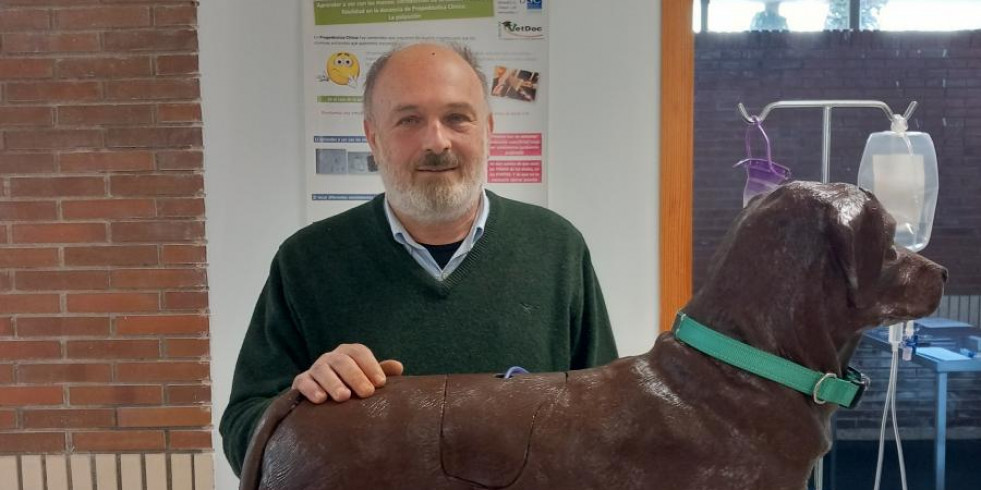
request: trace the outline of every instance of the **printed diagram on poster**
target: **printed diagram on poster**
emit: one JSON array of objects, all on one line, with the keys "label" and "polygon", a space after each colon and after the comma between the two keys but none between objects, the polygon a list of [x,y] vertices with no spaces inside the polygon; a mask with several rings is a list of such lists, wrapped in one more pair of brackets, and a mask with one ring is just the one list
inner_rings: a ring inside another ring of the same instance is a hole
[{"label": "printed diagram on poster", "polygon": [[544,0],[306,0],[303,30],[305,140],[305,166],[308,221],[315,221],[347,210],[383,192],[378,165],[364,136],[362,104],[365,76],[374,62],[393,47],[427,40],[465,44],[475,53],[487,83],[486,89],[494,120],[494,133],[490,141],[486,188],[507,197],[547,206],[546,122],[547,108],[547,7]]}]

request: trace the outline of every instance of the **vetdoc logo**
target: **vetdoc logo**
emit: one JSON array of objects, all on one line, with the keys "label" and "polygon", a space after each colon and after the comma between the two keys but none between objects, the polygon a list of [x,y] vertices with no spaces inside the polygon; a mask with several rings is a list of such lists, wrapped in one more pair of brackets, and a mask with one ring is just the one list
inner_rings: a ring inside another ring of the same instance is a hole
[{"label": "vetdoc logo", "polygon": [[509,20],[507,21],[499,22],[499,37],[503,39],[512,38],[534,39],[544,37],[544,28],[541,26],[523,25]]}]

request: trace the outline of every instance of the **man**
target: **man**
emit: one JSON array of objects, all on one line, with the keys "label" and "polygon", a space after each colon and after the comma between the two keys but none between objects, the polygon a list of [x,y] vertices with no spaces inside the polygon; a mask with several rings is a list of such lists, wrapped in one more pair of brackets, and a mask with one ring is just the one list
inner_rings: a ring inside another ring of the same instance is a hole
[{"label": "man", "polygon": [[276,255],[244,341],[236,367],[231,398],[220,425],[225,453],[236,473],[240,471],[252,429],[272,398],[293,386],[313,403],[369,396],[391,376],[405,372],[413,375],[470,372],[499,372],[516,364],[533,371],[562,371],[604,364],[617,356],[602,296],[583,237],[566,221],[546,209],[502,198],[483,190],[493,120],[487,99],[487,86],[468,49],[434,44],[417,44],[392,51],[373,63],[365,82],[364,130],[387,192],[365,204],[302,229],[283,243]]}]

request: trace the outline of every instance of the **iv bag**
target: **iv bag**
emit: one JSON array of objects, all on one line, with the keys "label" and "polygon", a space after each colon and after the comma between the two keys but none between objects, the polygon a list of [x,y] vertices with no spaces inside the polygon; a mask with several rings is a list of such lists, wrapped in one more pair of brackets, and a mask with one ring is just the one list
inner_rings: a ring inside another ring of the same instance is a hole
[{"label": "iv bag", "polygon": [[905,120],[893,122],[893,130],[874,133],[869,136],[858,173],[858,185],[872,192],[896,221],[895,243],[915,252],[923,249],[929,241],[931,235],[939,185],[936,154],[931,137],[927,133],[905,131]]}]

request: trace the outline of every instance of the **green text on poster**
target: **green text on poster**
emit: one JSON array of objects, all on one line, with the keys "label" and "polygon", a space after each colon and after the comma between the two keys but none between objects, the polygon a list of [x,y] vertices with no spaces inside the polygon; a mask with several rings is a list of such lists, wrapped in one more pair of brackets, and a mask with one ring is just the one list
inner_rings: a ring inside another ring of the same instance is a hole
[{"label": "green text on poster", "polygon": [[493,17],[493,0],[316,0],[314,4],[315,24],[319,26],[328,25],[375,23],[410,21],[456,19]]},{"label": "green text on poster", "polygon": [[317,103],[362,103],[364,97],[360,96],[317,96]]}]

